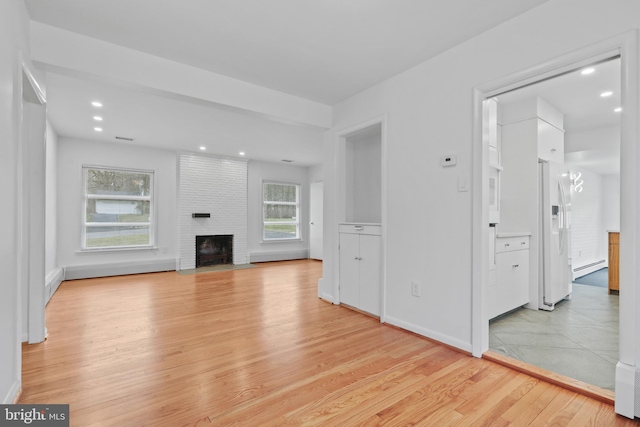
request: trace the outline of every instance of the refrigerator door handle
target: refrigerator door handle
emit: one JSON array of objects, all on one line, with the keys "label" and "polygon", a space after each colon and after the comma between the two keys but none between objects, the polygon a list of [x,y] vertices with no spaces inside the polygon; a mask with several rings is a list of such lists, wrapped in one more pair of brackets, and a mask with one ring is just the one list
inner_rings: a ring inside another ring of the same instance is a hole
[{"label": "refrigerator door handle", "polygon": [[564,250],[564,246],[566,223],[566,216],[567,212],[566,205],[566,199],[564,187],[562,180],[560,179],[558,182],[558,186],[561,199],[562,213],[562,217],[560,221],[560,217],[558,222],[559,236],[559,253],[562,254]]}]

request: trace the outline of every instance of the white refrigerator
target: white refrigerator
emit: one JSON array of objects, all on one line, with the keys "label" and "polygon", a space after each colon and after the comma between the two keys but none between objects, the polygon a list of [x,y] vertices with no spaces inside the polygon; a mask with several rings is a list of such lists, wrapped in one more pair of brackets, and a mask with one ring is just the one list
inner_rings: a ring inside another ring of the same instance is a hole
[{"label": "white refrigerator", "polygon": [[570,173],[563,164],[552,162],[539,162],[539,169],[540,181],[539,192],[540,200],[539,204],[541,211],[539,228],[540,232],[539,240],[540,254],[539,273],[540,287],[539,308],[545,310],[553,310],[558,302],[569,297],[572,291],[571,250],[570,252],[571,232],[571,182]]}]

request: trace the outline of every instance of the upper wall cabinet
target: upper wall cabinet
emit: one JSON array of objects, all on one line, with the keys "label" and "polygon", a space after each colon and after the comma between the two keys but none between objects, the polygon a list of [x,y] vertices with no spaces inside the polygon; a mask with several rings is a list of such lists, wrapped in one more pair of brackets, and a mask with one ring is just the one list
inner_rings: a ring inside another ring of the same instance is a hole
[{"label": "upper wall cabinet", "polygon": [[382,130],[381,124],[375,124],[347,135],[344,139],[345,214],[345,222],[372,223],[381,223],[382,187],[382,175],[381,170],[382,158],[381,154]]},{"label": "upper wall cabinet", "polygon": [[524,122],[528,120],[533,120],[537,129],[535,133],[535,141],[537,148],[538,159],[545,161],[551,161],[559,163],[564,163],[564,115],[541,98],[534,97],[504,105],[500,110],[501,116],[500,122],[505,126],[509,126]]}]

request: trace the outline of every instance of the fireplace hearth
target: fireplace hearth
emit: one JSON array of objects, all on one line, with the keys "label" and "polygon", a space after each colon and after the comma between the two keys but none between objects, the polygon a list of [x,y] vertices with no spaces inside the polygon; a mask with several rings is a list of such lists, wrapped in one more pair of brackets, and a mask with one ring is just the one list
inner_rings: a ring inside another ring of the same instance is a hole
[{"label": "fireplace hearth", "polygon": [[195,237],[195,268],[223,264],[233,264],[233,235],[204,235]]}]

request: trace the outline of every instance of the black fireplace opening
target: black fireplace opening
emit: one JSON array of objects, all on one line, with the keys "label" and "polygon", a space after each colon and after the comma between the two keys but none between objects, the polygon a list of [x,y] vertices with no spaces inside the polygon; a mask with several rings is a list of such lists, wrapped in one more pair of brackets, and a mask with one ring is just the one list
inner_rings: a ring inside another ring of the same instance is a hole
[{"label": "black fireplace opening", "polygon": [[233,264],[233,235],[204,235],[195,237],[195,268],[213,265],[226,264]]}]

